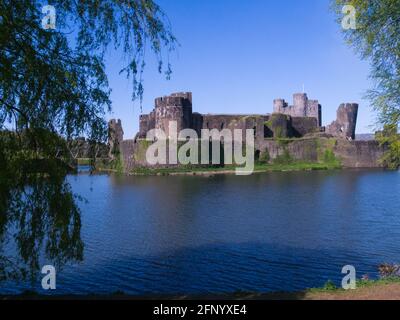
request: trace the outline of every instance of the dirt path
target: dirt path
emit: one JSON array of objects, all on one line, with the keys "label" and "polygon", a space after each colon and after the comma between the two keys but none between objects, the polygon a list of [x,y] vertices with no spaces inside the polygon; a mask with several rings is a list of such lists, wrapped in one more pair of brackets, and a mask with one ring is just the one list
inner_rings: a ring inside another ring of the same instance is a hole
[{"label": "dirt path", "polygon": [[344,291],[320,292],[307,292],[285,293],[252,294],[236,296],[235,299],[244,300],[400,300],[400,283],[393,283],[389,284],[380,284],[363,287],[355,290]]},{"label": "dirt path", "polygon": [[343,292],[331,293],[323,292],[325,293],[307,293],[304,297],[304,299],[311,300],[400,300],[400,283],[395,283],[391,284],[380,285],[365,287],[354,290],[347,291]]}]

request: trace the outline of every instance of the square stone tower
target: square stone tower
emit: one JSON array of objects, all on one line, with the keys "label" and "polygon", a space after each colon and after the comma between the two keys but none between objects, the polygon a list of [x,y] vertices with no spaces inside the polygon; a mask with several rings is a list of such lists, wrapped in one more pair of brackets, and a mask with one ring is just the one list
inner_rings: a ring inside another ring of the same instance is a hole
[{"label": "square stone tower", "polygon": [[319,126],[322,127],[322,121],[321,106],[317,100],[309,100],[306,93],[297,93],[293,95],[293,105],[289,106],[287,102],[283,99],[274,99],[274,113],[279,113],[291,116],[292,117],[309,117],[316,118]]}]

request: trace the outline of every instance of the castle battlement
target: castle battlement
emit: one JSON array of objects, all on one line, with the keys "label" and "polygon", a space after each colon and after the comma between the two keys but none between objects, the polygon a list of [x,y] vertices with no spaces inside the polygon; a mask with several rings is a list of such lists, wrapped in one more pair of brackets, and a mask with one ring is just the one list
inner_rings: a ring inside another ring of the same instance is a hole
[{"label": "castle battlement", "polygon": [[322,126],[322,108],[318,100],[309,100],[306,93],[297,93],[293,95],[293,105],[289,106],[287,102],[283,99],[274,99],[274,113],[279,113],[288,115],[294,117],[309,117],[316,118],[319,126]]},{"label": "castle battlement", "polygon": [[179,107],[186,108],[191,108],[192,106],[192,93],[190,92],[186,92],[182,93],[174,93],[168,96],[159,97],[155,99],[155,108]]},{"label": "castle battlement", "polygon": [[[278,132],[285,132],[286,137],[301,137],[308,134],[326,130],[322,126],[322,108],[318,100],[313,99],[309,99],[306,93],[297,93],[293,95],[293,105],[289,105],[284,99],[275,99],[273,102],[273,114],[243,114],[239,115],[217,114],[205,114],[193,113],[192,106],[192,92],[180,92],[155,99],[155,105],[153,110],[148,114],[141,115],[139,120],[140,122],[139,138],[145,138],[148,131],[152,129],[162,129],[168,136],[169,132],[169,123],[174,120],[177,124],[177,130],[192,129],[200,134],[202,129],[228,129],[232,130],[237,129],[255,129],[256,139],[271,138],[278,136]],[[352,104],[346,104],[338,111],[338,120],[333,124],[329,126],[327,130],[331,134],[343,138],[354,139],[355,129],[357,117],[356,117],[358,105]],[[281,128],[272,128],[268,126],[272,123],[276,123],[278,118]],[[286,117],[277,117],[284,114]]]}]

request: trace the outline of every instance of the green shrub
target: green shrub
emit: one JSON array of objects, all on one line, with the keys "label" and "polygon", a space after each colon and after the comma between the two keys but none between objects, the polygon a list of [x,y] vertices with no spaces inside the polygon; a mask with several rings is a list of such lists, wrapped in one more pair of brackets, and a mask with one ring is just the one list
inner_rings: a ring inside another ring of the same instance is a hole
[{"label": "green shrub", "polygon": [[333,151],[329,149],[327,149],[326,151],[325,149],[324,158],[324,162],[327,163],[333,163],[337,162],[337,160]]},{"label": "green shrub", "polygon": [[270,159],[270,155],[268,151],[269,150],[265,150],[261,155],[259,159],[259,162],[262,163],[269,163]]},{"label": "green shrub", "polygon": [[333,281],[329,280],[328,280],[325,285],[324,284],[323,290],[328,291],[333,291],[337,290],[337,288]]},{"label": "green shrub", "polygon": [[274,164],[289,164],[293,163],[293,159],[287,149],[285,149],[283,154],[277,156],[274,160]]}]

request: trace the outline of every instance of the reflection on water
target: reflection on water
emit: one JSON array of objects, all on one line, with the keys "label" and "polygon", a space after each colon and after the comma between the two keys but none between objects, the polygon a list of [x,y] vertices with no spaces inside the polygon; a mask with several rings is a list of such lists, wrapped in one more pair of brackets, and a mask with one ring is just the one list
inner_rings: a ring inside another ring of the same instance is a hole
[{"label": "reflection on water", "polygon": [[4,286],[8,286],[10,281],[14,280],[18,283],[25,281],[35,283],[38,274],[43,266],[47,264],[52,264],[60,271],[67,262],[83,260],[83,243],[80,236],[81,225],[80,212],[76,202],[76,198],[72,193],[69,185],[65,180],[65,175],[61,174],[50,177],[31,176],[22,182],[18,181],[14,183],[2,185],[0,224],[0,283],[5,282]]},{"label": "reflection on water", "polygon": [[[82,247],[72,227],[78,215],[69,215],[57,223],[52,219],[45,219],[42,236],[55,227],[58,231],[49,234],[53,250],[63,258],[67,265],[58,273],[56,293],[109,293],[120,291],[133,294],[230,292],[238,290],[254,291],[295,290],[322,285],[329,279],[340,282],[342,265],[355,265],[359,277],[367,273],[374,277],[377,265],[383,262],[400,262],[400,201],[400,174],[396,172],[372,171],[334,171],[260,174],[247,177],[228,176],[202,177],[126,177],[80,174],[68,178],[73,191],[89,201],[80,203],[82,226],[80,233],[85,246],[84,259],[80,262]],[[24,281],[5,281],[0,286],[1,293],[17,292],[32,288],[42,293],[39,280],[32,284]],[[14,246],[3,246],[3,250],[15,255]],[[26,253],[37,249],[28,246]]]}]

